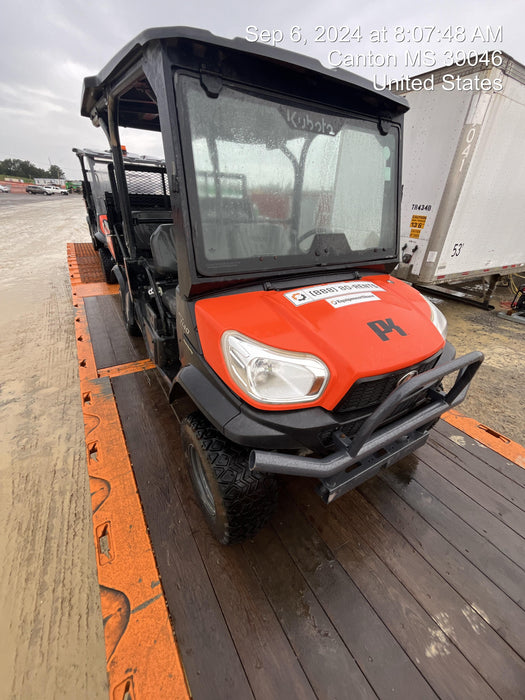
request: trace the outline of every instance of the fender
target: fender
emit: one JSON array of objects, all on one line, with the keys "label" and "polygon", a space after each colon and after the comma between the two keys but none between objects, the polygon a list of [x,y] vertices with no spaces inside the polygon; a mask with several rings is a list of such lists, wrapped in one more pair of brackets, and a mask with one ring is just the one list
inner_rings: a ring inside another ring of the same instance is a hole
[{"label": "fender", "polygon": [[119,286],[122,310],[126,324],[128,328],[132,327],[135,323],[135,315],[133,302],[129,290],[127,278],[124,274],[123,268],[117,264],[111,269],[116,279]]},{"label": "fender", "polygon": [[128,286],[127,279],[123,273],[122,267],[117,264],[111,269],[116,278],[121,292],[123,294],[128,294]]}]

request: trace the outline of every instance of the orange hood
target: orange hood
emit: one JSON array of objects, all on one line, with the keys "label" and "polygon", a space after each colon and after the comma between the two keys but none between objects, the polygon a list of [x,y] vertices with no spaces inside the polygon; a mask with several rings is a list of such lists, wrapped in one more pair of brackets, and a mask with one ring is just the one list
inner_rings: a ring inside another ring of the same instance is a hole
[{"label": "orange hood", "polygon": [[[432,322],[430,308],[420,294],[409,285],[387,275],[374,275],[361,280],[317,285],[284,291],[260,291],[228,295],[197,301],[196,306],[196,319],[205,360],[230,388],[252,406],[268,410],[321,406],[329,410],[334,408],[358,378],[385,374],[415,364],[433,355],[444,346],[445,341]],[[231,378],[222,354],[221,337],[225,331],[235,331],[274,348],[311,354],[321,359],[330,370],[330,379],[324,393],[313,403],[271,407],[257,402],[243,392]]]}]

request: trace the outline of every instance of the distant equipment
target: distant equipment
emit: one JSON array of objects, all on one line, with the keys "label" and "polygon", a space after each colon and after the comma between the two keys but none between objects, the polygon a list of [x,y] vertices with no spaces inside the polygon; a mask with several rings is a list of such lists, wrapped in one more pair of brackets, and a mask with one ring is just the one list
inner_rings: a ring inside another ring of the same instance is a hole
[{"label": "distant equipment", "polygon": [[498,316],[523,324],[525,324],[525,284],[523,284],[516,288],[515,295],[511,303],[510,311],[498,313]]}]

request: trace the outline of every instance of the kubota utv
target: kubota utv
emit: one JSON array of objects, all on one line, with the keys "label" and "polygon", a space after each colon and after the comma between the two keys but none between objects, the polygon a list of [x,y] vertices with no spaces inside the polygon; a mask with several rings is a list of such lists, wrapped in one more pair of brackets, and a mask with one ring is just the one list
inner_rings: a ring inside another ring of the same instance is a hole
[{"label": "kubota utv", "polygon": [[[124,262],[117,240],[118,233],[114,231],[114,222],[122,220],[119,214],[118,200],[115,196],[116,188],[112,152],[72,148],[79,159],[83,180],[82,191],[87,213],[86,217],[94,249],[98,251],[106,282],[113,284],[116,280],[112,271],[115,264]],[[132,154],[128,154],[123,147],[123,161],[129,198],[134,204],[139,203],[143,207],[159,205],[168,210],[170,205],[167,184],[166,170],[162,159]]]},{"label": "kubota utv", "polygon": [[[207,31],[178,27],[146,30],[125,47],[95,76],[84,79],[81,113],[106,132],[113,156],[116,201],[114,274],[120,286],[124,320],[130,332],[142,334],[150,357],[155,361],[173,404],[190,398],[194,410],[182,420],[182,442],[189,472],[205,517],[219,542],[231,543],[253,535],[267,521],[276,502],[277,474],[300,475],[316,479],[321,497],[328,503],[421,446],[441,414],[464,400],[470,381],[484,358],[478,351],[455,360],[455,350],[446,340],[446,321],[441,312],[409,285],[389,275],[398,263],[402,125],[407,102],[387,91],[377,92],[367,80],[338,69],[327,69],[313,59],[264,45],[215,37]],[[123,128],[161,131],[169,195],[151,195],[147,202],[133,197],[126,174],[120,134]]]}]

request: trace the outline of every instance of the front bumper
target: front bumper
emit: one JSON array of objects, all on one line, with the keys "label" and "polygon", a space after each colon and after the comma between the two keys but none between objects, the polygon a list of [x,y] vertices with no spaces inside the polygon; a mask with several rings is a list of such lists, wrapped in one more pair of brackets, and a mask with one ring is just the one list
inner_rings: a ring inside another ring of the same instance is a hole
[{"label": "front bumper", "polygon": [[[414,377],[394,390],[377,408],[352,438],[348,438],[343,431],[336,432],[334,439],[338,447],[331,455],[319,458],[256,450],[252,450],[250,457],[251,470],[299,476],[315,477],[321,480],[320,495],[328,503],[368,479],[381,469],[390,465],[424,444],[431,428],[443,413],[463,401],[467,393],[469,385],[483,360],[482,352],[472,352],[462,357],[448,362]],[[430,402],[397,419],[393,417],[402,411],[403,404],[409,403],[426,393]],[[445,377],[456,372],[457,376],[453,385],[447,392],[435,388]]]},{"label": "front bumper", "polygon": [[[347,416],[330,412],[318,407],[298,410],[264,411],[252,408],[231,392],[195,352],[194,364],[182,368],[173,382],[169,400],[174,400],[181,389],[220,432],[234,443],[251,448],[250,468],[258,471],[320,478],[320,495],[328,503],[368,479],[383,468],[389,466],[425,443],[431,428],[443,413],[464,401],[470,382],[483,360],[482,352],[473,352],[454,360],[454,347],[447,343],[435,367],[412,378],[397,388],[372,412],[368,411],[362,421],[352,423]],[[442,379],[457,372],[453,387],[447,392],[438,388]],[[299,456],[308,452],[319,456]]]}]

